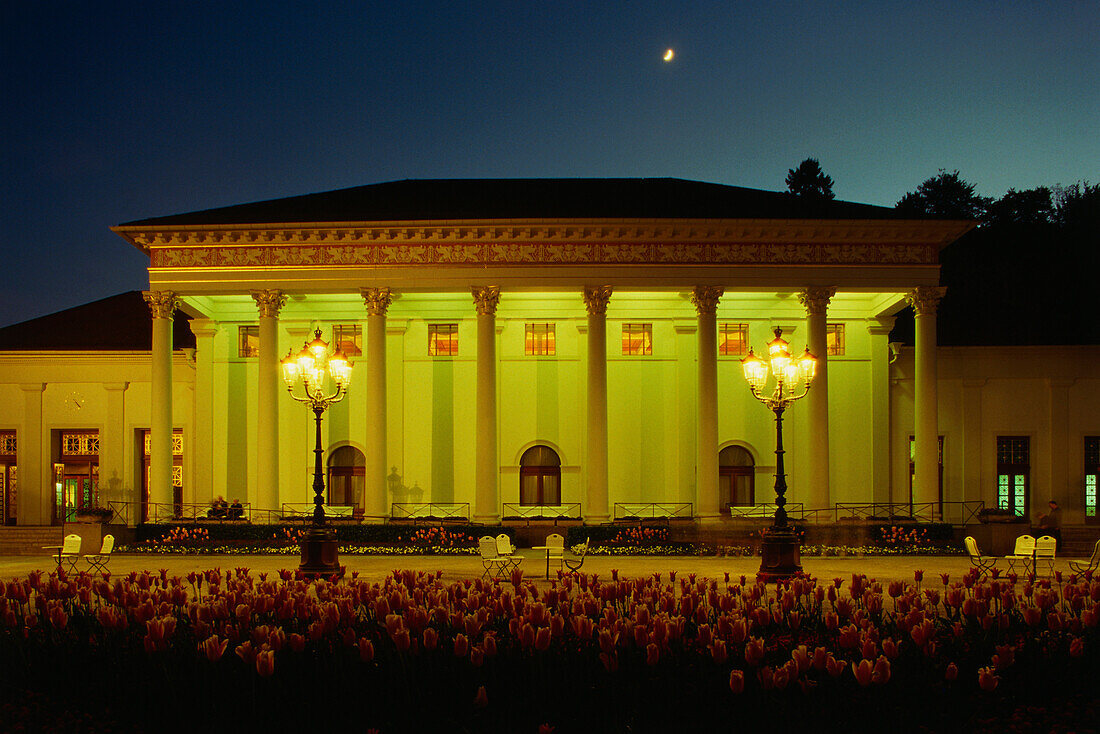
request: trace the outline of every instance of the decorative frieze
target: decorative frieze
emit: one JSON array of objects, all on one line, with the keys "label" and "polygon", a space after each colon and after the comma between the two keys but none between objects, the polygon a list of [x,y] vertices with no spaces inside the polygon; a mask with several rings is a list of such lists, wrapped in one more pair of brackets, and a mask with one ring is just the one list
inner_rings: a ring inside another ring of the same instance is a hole
[{"label": "decorative frieze", "polygon": [[602,286],[585,286],[583,290],[583,298],[588,314],[593,315],[605,315],[609,301],[613,291],[612,286],[608,285]]},{"label": "decorative frieze", "polygon": [[148,303],[153,319],[172,319],[174,311],[179,307],[179,301],[175,293],[171,291],[143,291],[143,298]]},{"label": "decorative frieze", "polygon": [[831,286],[816,286],[806,288],[798,293],[798,298],[800,302],[806,310],[808,315],[825,315],[831,299],[836,293],[836,288]]},{"label": "decorative frieze", "polygon": [[500,296],[500,291],[498,286],[479,286],[471,289],[476,309],[479,315],[495,315]]},{"label": "decorative frieze", "polygon": [[286,304],[287,296],[281,290],[275,289],[267,289],[263,290],[255,290],[251,291],[251,296],[256,303],[261,318],[277,318],[282,307]]},{"label": "decorative frieze", "polygon": [[907,304],[913,308],[917,316],[936,315],[939,302],[945,295],[946,287],[938,286],[919,286],[905,295]]},{"label": "decorative frieze", "polygon": [[390,288],[367,288],[360,291],[368,311],[368,314],[374,316],[380,315],[384,316],[392,302],[392,294]]},{"label": "decorative frieze", "polygon": [[693,289],[690,301],[694,304],[699,315],[715,315],[721,297],[724,293],[724,289],[716,286],[698,286]]}]

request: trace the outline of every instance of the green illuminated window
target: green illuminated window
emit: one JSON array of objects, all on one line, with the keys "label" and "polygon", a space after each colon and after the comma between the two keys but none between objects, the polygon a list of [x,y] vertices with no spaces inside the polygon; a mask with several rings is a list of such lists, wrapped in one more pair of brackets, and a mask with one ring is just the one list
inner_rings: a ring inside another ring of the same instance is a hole
[{"label": "green illuminated window", "polygon": [[1030,438],[1025,436],[998,436],[997,441],[997,505],[999,509],[1012,511],[1016,516],[1025,517],[1028,512],[1028,492],[1030,468]]},{"label": "green illuminated window", "polygon": [[1100,476],[1100,436],[1086,436],[1084,450],[1085,458],[1085,508],[1086,524],[1100,523],[1100,518],[1097,513],[1097,487]]},{"label": "green illuminated window", "polygon": [[622,355],[627,356],[645,356],[652,355],[652,323],[623,323],[622,328]]},{"label": "green illuminated window", "polygon": [[428,356],[458,356],[458,323],[432,324],[428,326]]}]

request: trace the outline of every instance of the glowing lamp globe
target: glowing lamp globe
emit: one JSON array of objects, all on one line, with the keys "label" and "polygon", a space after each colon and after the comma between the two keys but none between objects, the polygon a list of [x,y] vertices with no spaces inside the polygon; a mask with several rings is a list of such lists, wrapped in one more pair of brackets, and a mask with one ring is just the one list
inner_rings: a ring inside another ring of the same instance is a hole
[{"label": "glowing lamp globe", "polygon": [[766,382],[769,368],[767,362],[756,356],[751,348],[748,355],[741,360],[744,376],[746,380],[755,391],[762,391]]},{"label": "glowing lamp globe", "polygon": [[816,373],[816,356],[811,353],[807,347],[798,360],[798,364],[801,376],[808,388],[812,382]]},{"label": "glowing lamp globe", "polygon": [[328,367],[329,373],[334,381],[339,386],[347,387],[350,383],[351,369],[351,364],[344,352],[338,350],[328,361]]},{"label": "glowing lamp globe", "polygon": [[288,387],[291,387],[297,379],[299,374],[299,368],[295,356],[289,351],[287,356],[280,361],[284,381]]},{"label": "glowing lamp globe", "polygon": [[776,337],[767,344],[771,369],[777,379],[785,379],[787,375],[787,368],[791,361],[791,357],[789,349],[789,343],[781,337],[782,329],[777,326],[774,331]]},{"label": "glowing lamp globe", "polygon": [[310,377],[313,371],[316,359],[308,347],[304,347],[301,352],[297,353],[296,359],[299,373],[306,379]]},{"label": "glowing lamp globe", "polygon": [[321,331],[319,328],[315,330],[315,337],[306,347],[312,354],[315,360],[322,361],[327,353],[328,343],[321,339]]}]

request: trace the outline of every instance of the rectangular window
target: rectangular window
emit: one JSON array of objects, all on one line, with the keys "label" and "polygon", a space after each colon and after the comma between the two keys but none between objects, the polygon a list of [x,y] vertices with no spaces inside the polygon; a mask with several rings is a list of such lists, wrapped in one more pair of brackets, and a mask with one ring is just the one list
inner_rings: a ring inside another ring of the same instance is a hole
[{"label": "rectangular window", "polygon": [[83,431],[81,432],[63,432],[61,436],[61,457],[97,457],[99,450],[99,436],[97,431]]},{"label": "rectangular window", "polygon": [[718,352],[719,356],[742,356],[747,353],[748,345],[748,323],[720,323],[719,328],[719,335]]},{"label": "rectangular window", "polygon": [[333,332],[334,349],[343,351],[346,357],[357,357],[362,355],[362,334],[360,325],[334,325]]},{"label": "rectangular window", "polygon": [[840,356],[845,354],[845,325],[841,323],[827,324],[827,352],[828,356]]},{"label": "rectangular window", "polygon": [[997,440],[997,505],[999,509],[1011,511],[1017,516],[1026,518],[1028,510],[1028,489],[1030,468],[1029,437],[999,436]]},{"label": "rectangular window", "polygon": [[556,354],[555,323],[527,323],[525,330],[525,355],[530,356],[552,356]]},{"label": "rectangular window", "polygon": [[17,453],[16,431],[0,431],[0,457],[14,461]]},{"label": "rectangular window", "polygon": [[1100,523],[1100,518],[1097,513],[1097,499],[1098,479],[1100,479],[1100,436],[1086,436],[1084,448],[1085,490],[1085,521],[1089,524]]},{"label": "rectangular window", "polygon": [[627,356],[645,356],[652,355],[652,323],[623,323],[622,328],[622,355]]},{"label": "rectangular window", "polygon": [[432,324],[428,326],[428,356],[458,356],[458,324]]},{"label": "rectangular window", "polygon": [[239,326],[238,331],[239,343],[238,356],[242,358],[249,358],[258,357],[259,353],[259,326]]}]

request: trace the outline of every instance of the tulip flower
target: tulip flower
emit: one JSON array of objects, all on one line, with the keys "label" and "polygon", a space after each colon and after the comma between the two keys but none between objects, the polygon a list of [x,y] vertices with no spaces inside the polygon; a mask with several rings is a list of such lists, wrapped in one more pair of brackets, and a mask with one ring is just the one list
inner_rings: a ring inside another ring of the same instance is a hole
[{"label": "tulip flower", "polygon": [[488,699],[485,686],[479,686],[473,702],[476,708],[485,708],[488,704]]},{"label": "tulip flower", "polygon": [[254,650],[250,641],[248,641],[235,648],[235,652],[246,664],[250,665],[254,664],[256,657],[256,651]]},{"label": "tulip flower", "polygon": [[262,650],[257,654],[256,661],[256,669],[258,674],[262,677],[270,677],[274,671],[275,652],[272,650]]},{"label": "tulip flower", "polygon": [[826,658],[826,669],[831,677],[836,678],[840,676],[844,671],[846,669],[844,661],[835,659],[831,653],[829,653]]},{"label": "tulip flower", "polygon": [[994,672],[992,668],[988,667],[979,668],[978,675],[979,686],[985,691],[990,692],[996,689],[999,683],[1000,679]]},{"label": "tulip flower", "polygon": [[891,673],[891,665],[888,659],[884,656],[880,655],[874,665],[872,676],[872,681],[877,685],[885,684],[889,681]]},{"label": "tulip flower", "polygon": [[867,687],[872,683],[874,667],[870,660],[862,659],[858,665],[854,662],[851,664],[853,675],[860,686]]},{"label": "tulip flower", "polygon": [[747,664],[754,667],[760,664],[764,657],[765,652],[765,648],[763,640],[756,638],[752,638],[746,643],[745,647],[744,656]]},{"label": "tulip flower", "polygon": [[290,648],[293,652],[299,653],[303,651],[305,647],[305,637],[297,633],[291,633],[288,637],[288,641]]},{"label": "tulip flower", "polygon": [[537,630],[535,637],[534,646],[537,651],[545,651],[549,649],[552,636],[549,628],[544,627]]},{"label": "tulip flower", "polygon": [[740,670],[735,669],[731,671],[729,679],[729,686],[731,691],[735,694],[741,694],[744,690],[744,673]]},{"label": "tulip flower", "polygon": [[652,667],[656,665],[660,658],[660,649],[656,644],[650,643],[646,647],[646,664]]},{"label": "tulip flower", "polygon": [[375,653],[373,643],[368,639],[364,638],[360,638],[357,645],[361,662],[368,663],[373,660]]},{"label": "tulip flower", "polygon": [[480,646],[474,646],[470,651],[470,660],[472,665],[479,668],[484,663],[485,655],[484,649]]}]

